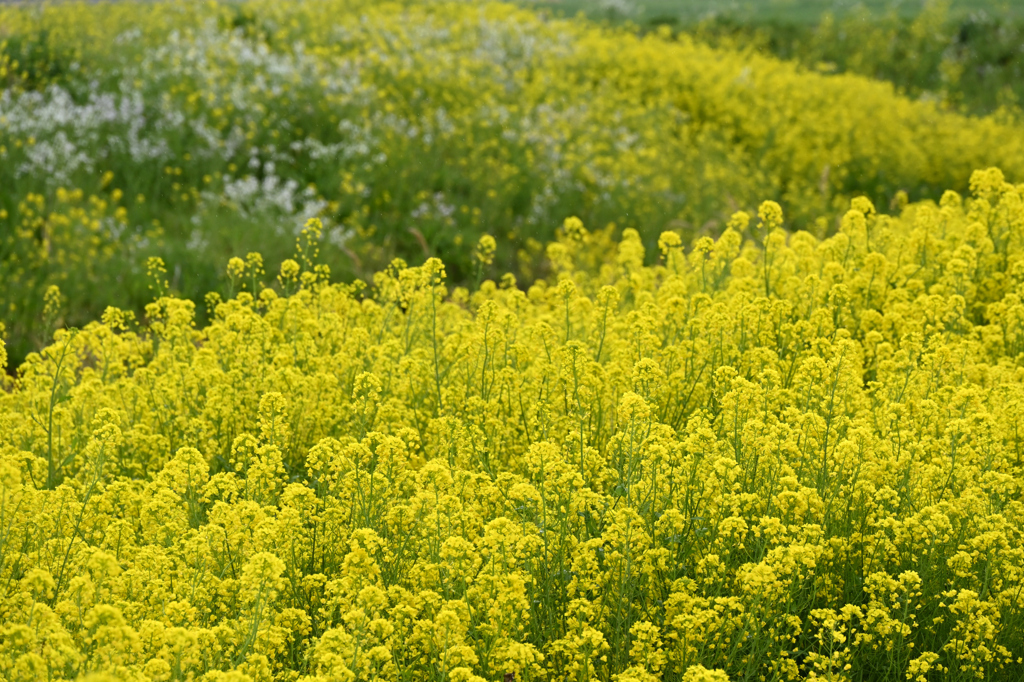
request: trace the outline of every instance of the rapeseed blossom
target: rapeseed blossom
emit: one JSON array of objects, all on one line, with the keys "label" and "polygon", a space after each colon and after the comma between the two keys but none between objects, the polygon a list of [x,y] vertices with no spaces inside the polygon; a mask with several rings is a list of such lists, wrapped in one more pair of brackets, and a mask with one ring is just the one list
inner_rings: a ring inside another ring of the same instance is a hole
[{"label": "rapeseed blossom", "polygon": [[1017,680],[1024,664],[1021,422],[1024,412],[1024,189],[991,168],[972,175],[968,196],[953,192],[888,213],[861,196],[852,200],[830,238],[789,231],[779,203],[762,203],[757,222],[737,214],[717,239],[661,233],[653,263],[638,232],[627,229],[617,242],[571,217],[547,247],[547,275],[519,288],[510,277],[451,288],[440,260],[413,267],[398,259],[367,282],[331,283],[315,255],[315,222],[271,289],[249,273],[265,266],[258,253],[226,263],[234,290],[216,298],[211,322],[198,325],[193,302],[159,294],[141,319],[114,309],[78,331],[58,330],[51,345],[29,357],[0,393],[0,675],[9,680],[605,680]]}]

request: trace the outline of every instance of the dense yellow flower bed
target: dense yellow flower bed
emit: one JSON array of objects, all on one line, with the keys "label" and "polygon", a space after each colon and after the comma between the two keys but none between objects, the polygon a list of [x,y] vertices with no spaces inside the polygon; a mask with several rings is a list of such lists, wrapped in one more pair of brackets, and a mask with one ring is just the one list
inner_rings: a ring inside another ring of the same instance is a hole
[{"label": "dense yellow flower bed", "polygon": [[[657,264],[647,265],[639,234],[627,229],[618,243],[570,218],[545,250],[552,275],[521,290],[509,276],[472,290],[447,288],[440,260],[411,268],[398,260],[368,283],[330,284],[316,256],[317,223],[304,230],[296,258],[281,265],[278,290],[248,285],[263,263],[255,253],[227,264],[236,295],[206,301],[217,310],[210,325],[197,329],[192,302],[163,296],[148,306],[145,325],[116,309],[30,358],[0,394],[0,675],[3,679],[180,680],[687,680],[1020,680],[1024,653],[1024,460],[1024,189],[991,170],[974,174],[969,199],[952,192],[889,217],[858,197],[830,239],[784,231],[779,204],[764,202],[756,219],[738,212],[718,239],[702,238],[685,250],[675,232],[661,235]],[[484,238],[476,257],[489,261],[495,242]]]}]

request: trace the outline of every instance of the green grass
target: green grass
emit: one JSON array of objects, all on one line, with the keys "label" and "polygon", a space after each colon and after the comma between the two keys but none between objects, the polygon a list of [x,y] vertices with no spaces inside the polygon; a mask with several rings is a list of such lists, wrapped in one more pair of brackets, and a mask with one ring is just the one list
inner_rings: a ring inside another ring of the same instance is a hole
[{"label": "green grass", "polygon": [[[894,11],[905,19],[919,15],[924,3],[920,0],[642,0],[524,0],[525,5],[540,8],[547,8],[561,15],[571,16],[581,12],[593,19],[631,20],[641,25],[653,23],[677,23],[681,25],[693,24],[713,18],[725,18],[746,23],[780,22],[809,25],[818,23],[826,13],[839,17],[852,15],[865,8],[876,16],[882,16]],[[951,0],[950,15],[958,19],[982,12],[989,16],[1009,20],[1024,20],[1024,3],[1012,3],[1005,0]]]}]

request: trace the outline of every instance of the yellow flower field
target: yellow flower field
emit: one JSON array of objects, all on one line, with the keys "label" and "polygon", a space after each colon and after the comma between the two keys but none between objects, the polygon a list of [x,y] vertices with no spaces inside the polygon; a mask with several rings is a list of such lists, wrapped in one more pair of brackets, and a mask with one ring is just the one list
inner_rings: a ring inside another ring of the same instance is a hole
[{"label": "yellow flower field", "polygon": [[[521,289],[510,275],[471,290],[448,287],[440,260],[412,268],[397,260],[367,283],[332,284],[316,252],[321,225],[311,220],[279,272],[279,292],[246,284],[263,263],[256,253],[226,265],[237,293],[214,301],[214,320],[197,328],[193,302],[161,296],[147,308],[145,325],[114,307],[80,331],[62,331],[0,391],[0,622],[0,675],[9,680],[616,680],[1017,680],[1024,655],[1024,471],[1024,189],[993,169],[974,173],[968,197],[952,192],[889,216],[856,197],[831,238],[786,232],[780,205],[765,201],[755,218],[737,212],[719,239],[701,238],[688,250],[672,231],[661,235],[658,254],[647,254],[638,233],[627,229],[618,241],[569,218],[545,251],[554,275]],[[494,240],[483,239],[476,257],[489,259]]]},{"label": "yellow flower field", "polygon": [[57,283],[68,298],[63,321],[80,327],[111,305],[140,310],[150,295],[141,263],[153,255],[166,260],[171,288],[192,301],[226,286],[222,264],[233,255],[259,249],[274,264],[287,257],[304,220],[318,216],[324,224],[324,252],[339,276],[368,278],[398,256],[413,264],[442,254],[453,282],[476,282],[473,247],[483,233],[496,237],[494,276],[510,270],[526,281],[544,272],[543,248],[565,216],[576,215],[593,228],[634,228],[650,252],[662,231],[678,231],[688,245],[695,236],[720,234],[733,211],[753,212],[765,197],[780,201],[793,227],[831,235],[853,196],[867,196],[881,208],[938,196],[947,188],[965,192],[971,171],[998,165],[1014,180],[1024,175],[1024,126],[1002,117],[969,118],[930,102],[899,97],[892,85],[853,75],[828,76],[755,54],[713,49],[681,36],[633,33],[577,21],[556,20],[503,3],[351,0],[257,0],[239,5],[228,2],[80,3],[0,7],[0,186],[8,188],[0,197],[0,315],[8,324],[12,354],[20,360],[50,336],[38,322],[44,290]]},{"label": "yellow flower field", "polygon": [[733,682],[744,681],[919,682],[1024,679],[1024,184],[1024,130],[1009,116],[968,117],[857,75],[828,76],[751,53],[710,48],[684,37],[561,20],[494,1],[251,0],[0,7],[0,680],[14,682]]}]

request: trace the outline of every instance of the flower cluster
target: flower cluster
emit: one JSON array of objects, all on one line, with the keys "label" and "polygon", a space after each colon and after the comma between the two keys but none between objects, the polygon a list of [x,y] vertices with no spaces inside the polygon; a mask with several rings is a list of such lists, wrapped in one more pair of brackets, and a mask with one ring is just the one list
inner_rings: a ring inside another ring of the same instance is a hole
[{"label": "flower cluster", "polygon": [[[296,256],[281,267],[279,289],[258,286],[259,255],[229,263],[235,295],[207,299],[215,311],[209,325],[197,325],[193,302],[164,295],[148,305],[144,324],[117,308],[28,358],[0,396],[0,676],[11,681],[77,679],[329,682],[336,680],[601,680],[614,682],[763,680],[1017,680],[1024,655],[1024,460],[1024,190],[993,169],[974,173],[968,197],[952,192],[888,216],[863,197],[854,198],[832,238],[787,231],[781,206],[765,201],[755,219],[739,213],[717,240],[661,234],[658,261],[650,265],[639,233],[627,229],[618,243],[570,218],[546,249],[548,276],[520,289],[511,275],[468,289],[447,286],[445,265],[433,258],[417,268],[397,259],[368,283],[332,284],[315,256],[319,225],[308,225]],[[486,261],[491,241],[476,247]]]}]

